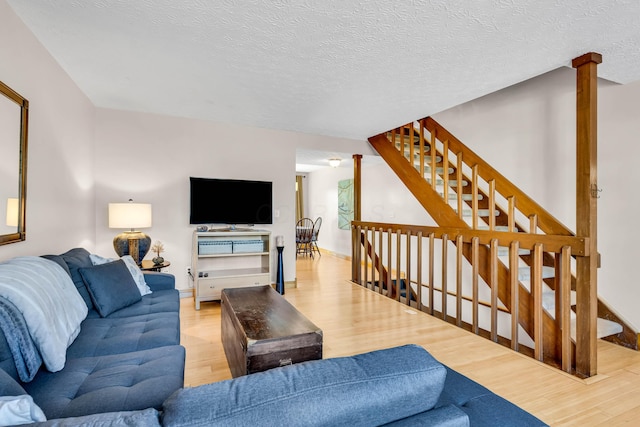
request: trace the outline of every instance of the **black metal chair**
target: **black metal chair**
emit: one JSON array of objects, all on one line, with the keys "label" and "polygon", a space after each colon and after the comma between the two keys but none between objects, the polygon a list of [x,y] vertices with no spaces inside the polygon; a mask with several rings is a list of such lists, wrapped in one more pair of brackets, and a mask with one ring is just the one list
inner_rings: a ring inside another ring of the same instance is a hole
[{"label": "black metal chair", "polygon": [[311,248],[312,254],[314,250],[315,251],[321,256],[321,255],[317,242],[318,237],[321,225],[322,225],[322,217],[318,217],[315,221],[313,227],[312,235],[311,240]]},{"label": "black metal chair", "polygon": [[297,222],[296,227],[296,256],[299,254],[308,254],[313,258],[312,239],[312,235],[314,226],[314,222],[309,218],[302,218]]}]

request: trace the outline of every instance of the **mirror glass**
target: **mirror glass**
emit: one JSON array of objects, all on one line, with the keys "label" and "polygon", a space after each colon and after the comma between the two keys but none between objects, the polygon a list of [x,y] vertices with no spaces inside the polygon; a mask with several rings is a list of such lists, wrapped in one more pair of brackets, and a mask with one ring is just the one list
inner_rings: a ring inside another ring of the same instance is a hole
[{"label": "mirror glass", "polygon": [[0,245],[25,240],[26,178],[26,162],[28,107],[28,101],[0,81]]}]

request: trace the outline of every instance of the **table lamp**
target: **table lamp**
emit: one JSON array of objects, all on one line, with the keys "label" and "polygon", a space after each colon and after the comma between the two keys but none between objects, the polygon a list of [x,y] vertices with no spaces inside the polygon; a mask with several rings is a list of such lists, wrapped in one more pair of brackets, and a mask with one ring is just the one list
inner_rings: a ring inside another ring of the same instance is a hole
[{"label": "table lamp", "polygon": [[149,250],[151,242],[151,238],[147,235],[135,229],[138,228],[147,228],[152,226],[152,208],[151,204],[139,203],[135,203],[130,199],[128,203],[109,203],[108,208],[108,212],[109,228],[127,228],[130,230],[121,233],[114,237],[113,243],[115,252],[121,257],[125,255],[131,255],[135,262],[139,265],[142,261]]}]

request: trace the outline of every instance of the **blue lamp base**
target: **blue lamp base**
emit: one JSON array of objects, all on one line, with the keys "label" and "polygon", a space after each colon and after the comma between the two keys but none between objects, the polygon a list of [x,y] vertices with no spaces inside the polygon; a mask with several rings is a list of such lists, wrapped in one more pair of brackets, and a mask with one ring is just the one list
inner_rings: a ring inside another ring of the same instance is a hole
[{"label": "blue lamp base", "polygon": [[151,245],[151,238],[147,235],[139,231],[130,231],[121,233],[114,237],[113,244],[115,252],[121,257],[125,255],[130,255],[139,266],[149,250]]},{"label": "blue lamp base", "polygon": [[277,246],[278,256],[277,272],[276,285],[276,290],[279,294],[284,295],[285,291],[284,281],[283,274],[283,254],[284,246]]}]

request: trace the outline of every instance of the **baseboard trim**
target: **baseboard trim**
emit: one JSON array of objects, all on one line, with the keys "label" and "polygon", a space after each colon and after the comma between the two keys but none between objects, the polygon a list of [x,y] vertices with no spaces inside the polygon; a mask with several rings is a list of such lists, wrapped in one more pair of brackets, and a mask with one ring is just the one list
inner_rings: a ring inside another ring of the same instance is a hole
[{"label": "baseboard trim", "polygon": [[341,253],[337,253],[323,248],[319,248],[321,253],[325,253],[333,256],[338,258],[350,261],[351,260],[351,256],[342,254]]},{"label": "baseboard trim", "polygon": [[195,291],[191,288],[189,289],[180,289],[179,292],[179,296],[181,299],[184,298],[193,298],[193,291]]}]

